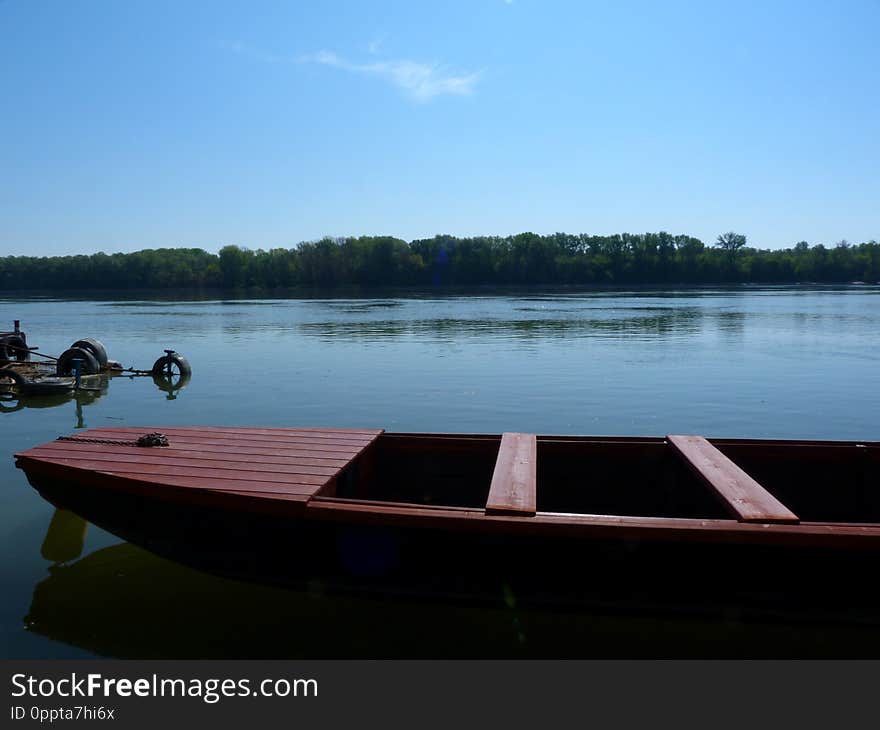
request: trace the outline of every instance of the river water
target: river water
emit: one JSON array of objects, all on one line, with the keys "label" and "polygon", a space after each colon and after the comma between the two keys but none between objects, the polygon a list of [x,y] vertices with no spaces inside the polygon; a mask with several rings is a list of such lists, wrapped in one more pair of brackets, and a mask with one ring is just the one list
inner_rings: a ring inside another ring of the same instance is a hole
[{"label": "river water", "polygon": [[0,573],[5,596],[0,606],[0,644],[6,657],[181,657],[584,656],[615,653],[607,647],[629,642],[629,654],[648,643],[650,654],[679,653],[682,636],[700,635],[692,654],[734,653],[742,641],[780,651],[809,644],[817,653],[864,644],[864,631],[747,624],[731,619],[628,618],[610,613],[520,609],[500,587],[498,605],[471,606],[384,597],[334,596],[315,586],[303,591],[254,586],[203,574],[150,554],[70,515],[55,515],[56,522],[85,538],[80,554],[59,556],[43,543],[55,510],[35,493],[12,461],[13,453],[83,427],[119,425],[291,425],[384,428],[390,431],[528,432],[550,434],[657,435],[676,432],[731,437],[880,440],[880,287],[801,287],[490,294],[443,296],[427,293],[368,298],[224,300],[0,298],[0,330],[19,318],[31,344],[56,355],[80,337],[97,337],[123,365],[147,368],[168,347],[187,356],[195,373],[186,388],[172,394],[159,390],[150,378],[114,378],[105,394],[57,403],[0,400]]}]

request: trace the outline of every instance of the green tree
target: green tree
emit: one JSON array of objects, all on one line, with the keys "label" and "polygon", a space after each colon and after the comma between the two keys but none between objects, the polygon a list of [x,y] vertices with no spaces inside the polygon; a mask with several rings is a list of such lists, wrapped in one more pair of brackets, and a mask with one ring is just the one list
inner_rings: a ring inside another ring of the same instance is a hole
[{"label": "green tree", "polygon": [[737,252],[741,249],[746,246],[747,239],[745,235],[731,231],[720,235],[716,238],[716,245],[726,252],[731,259],[735,257]]}]

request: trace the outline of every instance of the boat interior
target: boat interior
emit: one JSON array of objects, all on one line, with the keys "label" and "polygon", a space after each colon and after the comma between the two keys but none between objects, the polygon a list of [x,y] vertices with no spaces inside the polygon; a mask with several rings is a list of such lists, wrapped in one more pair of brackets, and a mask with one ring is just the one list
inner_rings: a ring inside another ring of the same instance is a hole
[{"label": "boat interior", "polygon": [[383,434],[317,498],[480,510],[489,513],[526,516],[542,513],[627,516],[782,523],[880,523],[880,446],[876,443],[809,442],[719,439],[709,441],[696,436],[670,436],[666,438],[540,436],[525,434],[481,435]]}]

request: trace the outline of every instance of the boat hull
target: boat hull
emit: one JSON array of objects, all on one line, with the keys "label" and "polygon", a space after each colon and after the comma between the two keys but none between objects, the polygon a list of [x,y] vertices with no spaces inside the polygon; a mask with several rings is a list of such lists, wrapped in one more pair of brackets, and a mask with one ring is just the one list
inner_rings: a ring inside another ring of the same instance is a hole
[{"label": "boat hull", "polygon": [[157,555],[218,576],[257,584],[348,595],[396,595],[415,600],[474,602],[495,605],[508,601],[520,606],[633,613],[736,617],[745,620],[800,620],[880,626],[880,591],[869,577],[876,571],[878,554],[871,550],[731,542],[694,543],[662,539],[623,538],[617,533],[594,537],[475,531],[457,532],[385,522],[355,523],[349,520],[319,520],[182,505],[98,489],[36,484],[42,495],[56,506],[74,512],[98,526]]}]

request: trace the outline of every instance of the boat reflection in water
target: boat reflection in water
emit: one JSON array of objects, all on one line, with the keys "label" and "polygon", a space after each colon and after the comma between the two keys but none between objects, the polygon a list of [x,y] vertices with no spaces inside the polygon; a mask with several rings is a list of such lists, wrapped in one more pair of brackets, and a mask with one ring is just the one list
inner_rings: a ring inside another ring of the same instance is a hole
[{"label": "boat reflection in water", "polygon": [[518,654],[524,640],[515,609],[506,605],[458,612],[441,603],[436,605],[331,595],[320,580],[292,590],[225,579],[161,558],[128,542],[104,548],[79,559],[87,522],[71,512],[58,509],[53,516],[41,554],[56,563],[49,568],[49,576],[35,587],[30,610],[24,620],[28,630],[108,657],[232,657],[383,656],[469,654]]},{"label": "boat reflection in water", "polygon": [[[637,545],[597,547],[589,552],[541,554],[546,581],[498,568],[499,555],[465,543],[460,551],[439,553],[409,544],[403,556],[395,536],[346,530],[305,534],[257,519],[221,523],[215,514],[188,515],[144,502],[133,510],[107,494],[77,499],[77,510],[101,526],[131,540],[81,557],[87,525],[84,518],[61,508],[53,514],[41,555],[53,563],[46,578],[36,585],[25,625],[28,630],[103,656],[171,658],[498,657],[675,657],[874,656],[880,649],[880,619],[868,564],[853,567],[866,578],[854,601],[850,573],[841,577],[806,559],[800,570],[775,574],[773,565],[758,583],[736,572],[737,559],[689,559],[686,552],[647,553]],[[505,545],[502,553],[514,561],[523,559],[522,547]]]}]

